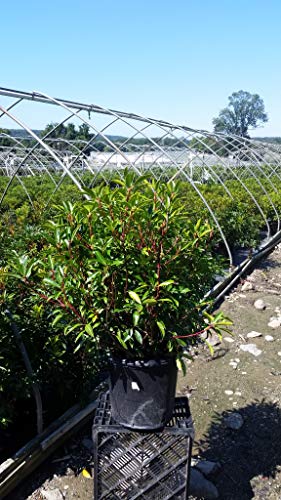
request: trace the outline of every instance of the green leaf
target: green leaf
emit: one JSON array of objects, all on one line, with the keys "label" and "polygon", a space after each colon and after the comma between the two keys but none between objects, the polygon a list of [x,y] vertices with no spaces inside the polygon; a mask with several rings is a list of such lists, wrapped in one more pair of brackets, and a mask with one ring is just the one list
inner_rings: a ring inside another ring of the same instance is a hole
[{"label": "green leaf", "polygon": [[35,261],[35,263],[34,261],[26,271],[26,278],[29,278],[32,272],[33,268],[39,261]]},{"label": "green leaf", "polygon": [[134,311],[133,316],[133,322],[134,326],[138,326],[137,325],[139,321],[140,315],[138,311]]},{"label": "green leaf", "polygon": [[208,347],[211,355],[212,357],[214,354],[214,349],[212,345],[206,340],[204,340],[204,341]]},{"label": "green leaf", "polygon": [[121,266],[122,264],[123,266],[124,260],[118,259],[120,260],[114,260],[112,261],[112,265],[117,266]]},{"label": "green leaf", "polygon": [[163,339],[165,336],[165,332],[166,328],[164,323],[161,321],[157,321],[157,325],[161,333]]},{"label": "green leaf", "polygon": [[75,329],[80,328],[81,328],[81,323],[78,323],[76,324],[71,327],[70,327],[67,325],[65,329],[66,334],[68,334],[75,330]]},{"label": "green leaf", "polygon": [[87,333],[91,336],[92,336],[93,338],[94,334],[91,324],[87,323],[89,324],[86,324],[85,329],[86,333]]},{"label": "green leaf", "polygon": [[98,262],[105,266],[109,264],[107,262],[106,260],[102,254],[97,250],[96,249],[95,254],[96,258]]},{"label": "green leaf", "polygon": [[176,364],[178,369],[183,372],[183,376],[187,375],[186,374],[186,366],[184,360],[181,358],[177,358],[176,360]]},{"label": "green leaf", "polygon": [[166,281],[165,281],[159,284],[158,286],[160,287],[167,286],[171,284],[174,284],[174,280],[168,280]]},{"label": "green leaf", "polygon": [[203,314],[209,321],[211,323],[213,323],[214,319],[214,316],[210,315],[207,311],[204,311]]},{"label": "green leaf", "polygon": [[182,346],[182,347],[186,347],[186,341],[182,340],[184,339],[177,338],[176,340],[178,344]]},{"label": "green leaf", "polygon": [[135,330],[134,333],[134,335],[137,341],[141,344],[143,343],[143,339],[141,333],[137,330]]},{"label": "green leaf", "polygon": [[173,352],[173,345],[171,341],[168,341],[167,346],[169,352]]},{"label": "green leaf", "polygon": [[132,300],[133,300],[139,304],[141,305],[141,300],[139,296],[136,292],[132,291],[128,291],[128,293]]},{"label": "green leaf", "polygon": [[156,299],[148,298],[149,299],[145,299],[143,302],[143,304],[148,305],[153,305],[157,303]]},{"label": "green leaf", "polygon": [[164,299],[159,299],[158,302],[164,302],[173,303],[174,305],[174,300],[167,298],[162,298]]},{"label": "green leaf", "polygon": [[117,339],[123,348],[127,350],[128,348],[126,344],[122,338],[120,332],[118,332],[116,336]]},{"label": "green leaf", "polygon": [[149,256],[149,251],[150,251],[149,247],[144,247],[143,249],[142,247],[141,253],[142,255]]},{"label": "green leaf", "polygon": [[63,317],[63,314],[58,314],[55,318],[52,323],[52,326],[55,326],[58,321]]},{"label": "green leaf", "polygon": [[54,264],[53,259],[51,255],[48,256],[49,267],[50,269],[54,269]]},{"label": "green leaf", "polygon": [[61,284],[60,284],[53,280],[49,278],[44,278],[43,282],[49,285],[50,285],[55,288],[61,289]]},{"label": "green leaf", "polygon": [[73,352],[75,353],[79,351],[81,348],[83,344],[83,342],[80,342],[74,350]]}]

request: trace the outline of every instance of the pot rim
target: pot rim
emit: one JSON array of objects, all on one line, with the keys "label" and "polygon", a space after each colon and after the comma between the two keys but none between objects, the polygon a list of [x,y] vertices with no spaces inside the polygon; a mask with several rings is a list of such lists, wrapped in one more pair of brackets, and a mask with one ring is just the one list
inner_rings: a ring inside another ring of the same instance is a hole
[{"label": "pot rim", "polygon": [[176,356],[166,356],[161,357],[154,358],[150,357],[141,359],[139,358],[131,359],[133,358],[119,358],[111,357],[111,363],[116,366],[132,367],[137,368],[150,368],[162,366],[175,365],[176,367]]}]

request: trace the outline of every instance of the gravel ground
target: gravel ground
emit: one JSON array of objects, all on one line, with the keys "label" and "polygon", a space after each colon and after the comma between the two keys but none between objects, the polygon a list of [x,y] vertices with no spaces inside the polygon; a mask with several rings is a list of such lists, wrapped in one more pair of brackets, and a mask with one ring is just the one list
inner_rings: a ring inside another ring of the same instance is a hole
[{"label": "gravel ground", "polygon": [[[190,405],[195,427],[196,439],[193,450],[193,457],[220,462],[221,467],[218,473],[211,479],[218,489],[220,500],[243,500],[256,499],[281,500],[281,297],[281,248],[277,247],[273,253],[266,259],[226,298],[221,308],[233,321],[233,333],[232,342],[225,340],[215,346],[215,353],[213,359],[206,348],[196,357],[195,362],[188,365],[187,376],[178,378],[178,394],[190,396]],[[59,450],[19,488],[10,495],[8,500],[48,500],[77,499],[88,500],[93,498],[93,481],[91,476],[92,458],[89,427],[69,441]],[[241,349],[248,344],[254,344],[261,353],[257,356]],[[239,421],[241,425],[239,429],[229,428],[229,416]],[[265,307],[259,310],[254,305],[257,299],[261,299]],[[263,334],[249,339],[247,334],[253,331]],[[267,324],[275,317],[275,328]]]}]

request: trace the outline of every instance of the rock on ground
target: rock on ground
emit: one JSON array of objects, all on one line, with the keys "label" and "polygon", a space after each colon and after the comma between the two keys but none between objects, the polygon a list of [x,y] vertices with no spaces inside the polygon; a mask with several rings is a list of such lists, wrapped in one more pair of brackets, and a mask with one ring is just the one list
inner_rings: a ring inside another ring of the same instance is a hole
[{"label": "rock on ground", "polygon": [[190,486],[189,491],[192,496],[202,499],[202,498],[208,500],[215,499],[219,498],[219,494],[217,489],[215,485],[204,477],[204,475],[198,470],[194,468],[191,468],[190,479]]},{"label": "rock on ground", "polygon": [[279,327],[280,325],[280,318],[274,317],[272,317],[269,322],[268,325],[270,328],[275,329]]},{"label": "rock on ground", "polygon": [[264,301],[262,300],[264,299],[257,299],[254,303],[254,307],[258,310],[264,310],[266,309],[266,305]]},{"label": "rock on ground", "polygon": [[243,417],[238,413],[234,413],[224,418],[224,422],[226,426],[227,427],[233,430],[239,430],[242,426],[244,422]]},{"label": "rock on ground", "polygon": [[261,337],[263,334],[259,332],[253,331],[252,331],[247,334],[247,338],[252,338]]},{"label": "rock on ground", "polygon": [[248,352],[255,356],[255,357],[259,356],[262,352],[261,350],[257,348],[256,344],[243,344],[241,345],[240,346],[240,350],[245,351],[243,352]]},{"label": "rock on ground", "polygon": [[274,341],[274,338],[270,335],[266,335],[265,338],[266,341],[270,342]]},{"label": "rock on ground", "polygon": [[64,496],[58,488],[54,488],[56,489],[44,490],[42,489],[40,492],[44,500],[64,500]]},{"label": "rock on ground", "polygon": [[211,461],[207,460],[198,460],[198,461],[194,463],[194,466],[201,472],[207,477],[213,474],[216,474],[221,468],[221,464],[218,462]]},{"label": "rock on ground", "polygon": [[242,285],[241,290],[242,291],[247,291],[252,290],[254,289],[254,285],[250,282],[248,281],[244,281],[246,282]]}]

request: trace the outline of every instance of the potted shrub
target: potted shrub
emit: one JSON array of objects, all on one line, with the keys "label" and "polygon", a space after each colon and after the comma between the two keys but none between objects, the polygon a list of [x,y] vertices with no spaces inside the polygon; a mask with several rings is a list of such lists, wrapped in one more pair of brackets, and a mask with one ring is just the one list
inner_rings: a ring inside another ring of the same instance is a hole
[{"label": "potted shrub", "polygon": [[73,205],[66,203],[58,209],[57,217],[49,223],[48,243],[39,260],[32,260],[26,255],[20,257],[15,265],[17,278],[35,299],[45,304],[50,311],[54,324],[62,324],[66,335],[75,335],[78,350],[89,342],[94,344],[97,350],[107,352],[112,361],[111,378],[111,400],[113,416],[118,422],[131,428],[154,429],[163,426],[172,415],[178,365],[184,367],[184,357],[190,357],[190,349],[202,341],[198,333],[204,331],[221,333],[231,322],[220,314],[213,316],[204,311],[206,305],[201,301],[221,263],[213,251],[213,231],[207,222],[198,221],[195,225],[189,219],[185,207],[188,202],[181,194],[181,184],[155,182],[126,172],[123,180],[117,180],[114,186],[99,186],[87,192],[88,199]]}]

